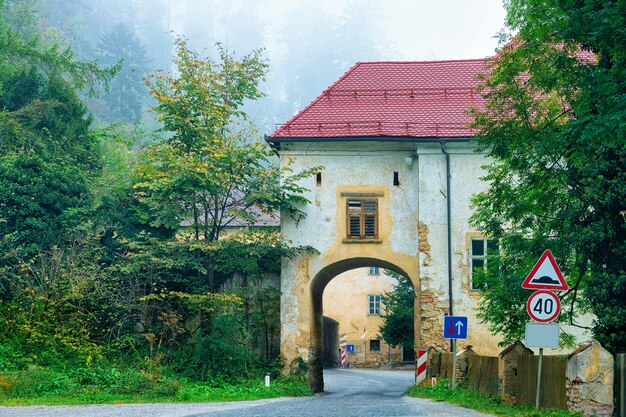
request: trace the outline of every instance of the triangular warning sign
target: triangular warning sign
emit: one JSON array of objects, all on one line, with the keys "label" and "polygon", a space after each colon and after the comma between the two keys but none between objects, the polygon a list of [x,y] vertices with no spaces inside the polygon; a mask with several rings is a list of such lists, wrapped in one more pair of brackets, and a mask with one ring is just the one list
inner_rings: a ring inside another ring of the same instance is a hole
[{"label": "triangular warning sign", "polygon": [[529,289],[560,290],[566,290],[569,288],[550,250],[548,248],[542,255],[522,284],[522,288]]}]

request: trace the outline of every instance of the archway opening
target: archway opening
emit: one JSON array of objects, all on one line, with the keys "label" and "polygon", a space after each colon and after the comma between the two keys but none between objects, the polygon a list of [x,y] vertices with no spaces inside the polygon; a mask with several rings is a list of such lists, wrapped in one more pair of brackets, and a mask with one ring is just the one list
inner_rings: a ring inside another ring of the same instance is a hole
[{"label": "archway opening", "polygon": [[323,367],[338,367],[342,363],[340,340],[344,343],[345,359],[345,366],[360,367],[377,367],[387,363],[413,359],[415,346],[419,345],[419,320],[413,319],[414,336],[412,343],[403,342],[403,346],[391,346],[380,336],[381,314],[385,312],[382,294],[393,292],[394,286],[398,285],[397,279],[406,276],[413,300],[413,317],[419,317],[419,289],[416,277],[412,277],[394,263],[376,258],[350,258],[327,266],[316,274],[311,284],[311,327],[310,366],[309,381],[313,392],[323,392]]}]

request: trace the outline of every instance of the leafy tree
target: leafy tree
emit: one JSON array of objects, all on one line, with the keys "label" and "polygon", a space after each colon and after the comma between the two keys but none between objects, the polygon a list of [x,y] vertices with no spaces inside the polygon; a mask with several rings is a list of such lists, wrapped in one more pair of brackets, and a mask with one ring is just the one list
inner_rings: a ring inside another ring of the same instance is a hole
[{"label": "leafy tree", "polygon": [[[81,210],[88,206],[89,183],[97,174],[100,164],[96,141],[89,131],[90,120],[86,113],[86,109],[78,97],[78,91],[84,88],[95,88],[96,83],[109,81],[115,70],[102,70],[94,63],[82,63],[75,60],[71,49],[61,49],[57,44],[45,45],[39,35],[26,39],[0,17],[0,53],[4,58],[0,64],[0,131],[2,135],[0,163],[0,180],[2,187],[0,194],[0,223],[1,245],[8,247],[23,246],[25,256],[31,256],[57,242],[64,232],[76,225]],[[10,6],[0,3],[0,10]]]},{"label": "leafy tree", "polygon": [[394,286],[392,291],[382,294],[381,298],[382,302],[385,307],[385,313],[381,315],[383,322],[379,329],[380,335],[385,342],[391,346],[413,347],[414,343],[414,311],[415,291],[409,279],[392,271],[385,270],[385,274],[389,275],[397,279],[398,283]]},{"label": "leafy tree", "polygon": [[176,65],[180,74],[157,72],[146,81],[157,102],[156,113],[170,137],[151,146],[145,151],[138,168],[137,199],[146,206],[145,216],[151,225],[178,229],[184,221],[189,222],[193,240],[217,241],[223,230],[237,221],[252,225],[259,217],[283,208],[286,214],[301,213],[297,205],[308,202],[301,195],[303,188],[297,185],[298,180],[311,174],[311,169],[289,176],[289,168],[281,172],[269,159],[272,154],[266,145],[258,141],[254,131],[241,107],[246,100],[253,100],[263,96],[257,86],[264,76],[267,67],[258,50],[238,61],[220,46],[220,63],[202,57],[187,48],[185,40],[178,38]]},{"label": "leafy tree", "polygon": [[[223,362],[235,345],[246,351],[254,338],[264,344],[259,353],[266,359],[273,359],[277,329],[278,296],[264,298],[263,283],[266,273],[278,271],[281,256],[294,256],[299,250],[290,248],[281,240],[278,232],[260,231],[251,232],[239,231],[223,239],[226,228],[253,225],[281,208],[285,214],[300,213],[299,205],[307,202],[301,195],[302,189],[297,183],[301,177],[311,175],[311,170],[292,175],[289,170],[282,171],[272,163],[267,145],[259,141],[242,107],[246,100],[254,100],[262,96],[258,86],[268,67],[257,50],[239,60],[219,46],[220,58],[217,62],[191,51],[184,40],[177,39],[176,73],[157,72],[145,80],[157,104],[154,109],[167,134],[165,139],[144,146],[136,168],[135,195],[139,217],[151,227],[170,231],[170,235],[146,232],[128,240],[127,261],[120,264],[122,275],[143,277],[145,296],[151,299],[161,293],[175,292],[180,300],[159,305],[159,314],[142,314],[141,320],[154,335],[164,328],[160,317],[177,323],[177,336],[168,337],[169,360],[184,368],[186,358],[195,358],[190,364],[189,374],[196,378],[215,376],[218,364]],[[207,311],[201,314],[192,305],[179,301],[200,297],[213,297],[232,294],[237,300],[228,315]],[[249,371],[253,363],[243,356],[238,364]],[[214,343],[223,338],[224,344]]]},{"label": "leafy tree", "polygon": [[0,97],[0,321],[3,329],[0,344],[10,346],[19,363],[35,354],[43,364],[82,357],[83,362],[90,352],[98,353],[96,344],[106,339],[113,315],[108,309],[112,302],[115,286],[109,286],[108,276],[100,262],[100,226],[90,221],[96,202],[91,188],[102,173],[103,163],[99,144],[100,138],[90,128],[91,120],[78,94],[85,88],[95,90],[100,83],[106,84],[114,74],[114,69],[101,69],[94,63],[85,63],[75,60],[72,50],[51,42],[37,30],[12,27],[13,22],[35,22],[36,18],[7,21],[3,16],[16,16],[15,9],[33,2],[0,2]]},{"label": "leafy tree", "polygon": [[519,337],[524,322],[523,302],[529,294],[518,286],[545,248],[552,250],[572,289],[560,296],[568,306],[562,320],[576,325],[576,313],[589,310],[597,316],[593,326],[594,336],[613,352],[626,344],[626,328],[622,319],[626,310],[626,223],[621,214],[626,193],[626,128],[623,122],[626,118],[626,35],[623,30],[626,3],[585,1],[548,2],[529,0],[516,0],[507,3],[507,27],[519,34],[492,59],[490,72],[485,75],[483,94],[487,101],[485,110],[475,110],[476,126],[482,130],[477,142],[480,150],[486,151],[493,160],[485,177],[491,184],[489,191],[476,196],[473,223],[499,240],[504,256],[484,292],[482,317],[504,336],[506,342]]}]

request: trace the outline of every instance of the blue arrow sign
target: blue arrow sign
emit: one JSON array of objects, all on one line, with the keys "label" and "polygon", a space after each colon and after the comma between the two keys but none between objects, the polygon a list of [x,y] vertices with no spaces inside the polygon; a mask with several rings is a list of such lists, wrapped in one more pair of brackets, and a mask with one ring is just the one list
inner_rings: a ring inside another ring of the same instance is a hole
[{"label": "blue arrow sign", "polygon": [[353,353],[354,353],[355,349],[355,348],[354,344],[347,344],[346,347],[346,352]]},{"label": "blue arrow sign", "polygon": [[467,337],[468,318],[464,316],[444,316],[444,323],[443,330],[444,338],[449,339],[466,339]]}]

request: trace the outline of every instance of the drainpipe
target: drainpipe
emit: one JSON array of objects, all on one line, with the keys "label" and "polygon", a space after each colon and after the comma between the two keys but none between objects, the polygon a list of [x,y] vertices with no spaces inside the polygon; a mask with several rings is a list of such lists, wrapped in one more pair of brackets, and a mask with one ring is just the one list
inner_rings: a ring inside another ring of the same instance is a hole
[{"label": "drainpipe", "polygon": [[[440,144],[442,153],[445,155],[446,161],[446,185],[447,219],[447,247],[448,269],[448,282],[449,304],[449,315],[453,316],[453,300],[452,277],[452,256],[451,233],[451,198],[450,194],[451,190],[450,179],[451,179],[450,168],[450,156],[445,147],[445,141],[441,141]],[[453,340],[451,340],[451,351]]]}]

